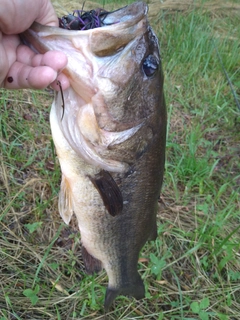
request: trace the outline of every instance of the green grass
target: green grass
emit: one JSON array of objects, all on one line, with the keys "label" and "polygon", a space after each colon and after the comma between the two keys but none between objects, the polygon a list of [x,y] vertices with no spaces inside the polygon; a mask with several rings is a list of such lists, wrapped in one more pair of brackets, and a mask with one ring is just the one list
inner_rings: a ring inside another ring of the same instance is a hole
[{"label": "green grass", "polygon": [[[105,319],[170,319],[203,320],[207,319],[234,320],[240,318],[240,204],[239,200],[240,184],[240,114],[216,53],[217,48],[236,92],[240,97],[240,57],[239,53],[240,25],[239,10],[211,8],[206,10],[207,1],[202,2],[203,7],[189,10],[178,10],[169,4],[169,9],[160,10],[160,2],[153,5],[150,0],[150,13],[152,24],[159,37],[165,74],[165,91],[168,109],[168,128],[166,169],[158,216],[159,236],[157,240],[146,245],[140,256],[139,269],[146,286],[146,298],[140,301],[121,296],[116,300],[115,307]],[[1,149],[0,162],[0,279],[0,320],[21,319],[104,319],[103,303],[107,277],[105,273],[95,276],[86,275],[80,255],[79,236],[75,223],[70,227],[65,226],[58,214],[57,201],[60,179],[60,172],[51,139],[48,118],[52,95],[50,91],[36,92],[26,90],[13,92],[1,90],[0,137]],[[105,0],[105,6],[120,6],[126,2]]]}]

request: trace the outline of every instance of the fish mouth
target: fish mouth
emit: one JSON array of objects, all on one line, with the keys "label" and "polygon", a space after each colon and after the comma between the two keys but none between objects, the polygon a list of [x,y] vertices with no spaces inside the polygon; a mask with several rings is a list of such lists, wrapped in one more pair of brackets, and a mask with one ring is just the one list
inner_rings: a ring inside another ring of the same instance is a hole
[{"label": "fish mouth", "polygon": [[137,2],[112,12],[108,12],[104,17],[104,24],[100,27],[87,30],[67,30],[56,27],[44,26],[38,23],[34,22],[28,30],[21,34],[22,41],[37,52],[43,54],[51,50],[58,50],[64,52],[68,58],[68,64],[62,72],[68,76],[72,87],[79,93],[79,84],[82,90],[82,97],[85,101],[89,101],[96,92],[95,86],[92,80],[96,74],[102,71],[104,64],[108,63],[112,56],[118,55],[118,59],[113,62],[120,63],[126,56],[130,52],[131,48],[130,44],[146,31],[147,25],[147,14],[148,8],[146,4],[142,2]]},{"label": "fish mouth", "polygon": [[[66,54],[70,56],[72,52],[67,53],[68,46],[67,41],[71,40],[74,47],[79,50],[81,48],[72,39],[78,36],[84,42],[88,41],[87,49],[98,56],[105,56],[114,54],[137,36],[142,30],[144,22],[144,18],[147,16],[148,8],[146,4],[142,2],[135,2],[135,3],[111,12],[106,12],[105,11],[103,21],[100,27],[94,27],[94,29],[82,30],[75,30],[63,29],[59,27],[55,27],[45,26],[38,23],[34,22],[31,27],[20,35],[24,43],[31,47],[36,51],[42,54],[50,50],[57,50],[65,49]],[[63,45],[58,41],[59,36],[67,42]],[[138,24],[142,21],[141,25]]]}]

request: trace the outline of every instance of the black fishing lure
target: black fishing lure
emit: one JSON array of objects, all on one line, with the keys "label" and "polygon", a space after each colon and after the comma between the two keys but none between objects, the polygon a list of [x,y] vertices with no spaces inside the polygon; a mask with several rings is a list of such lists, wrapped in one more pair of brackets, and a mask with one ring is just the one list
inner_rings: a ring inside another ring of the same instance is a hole
[{"label": "black fishing lure", "polygon": [[75,10],[74,9],[73,14],[69,14],[64,16],[61,18],[59,18],[59,27],[64,29],[73,30],[87,30],[101,27],[107,24],[104,24],[104,20],[108,14],[109,12],[103,9],[99,9],[87,11],[81,10]]},{"label": "black fishing lure", "polygon": [[[62,17],[63,18],[58,18],[59,20],[59,27],[64,29],[73,30],[87,30],[101,27],[107,25],[104,21],[108,14],[113,12],[109,12],[103,9],[99,8],[95,10],[86,11],[82,9],[83,10],[75,10],[74,9],[73,14],[69,14]],[[62,100],[62,107],[63,111],[61,119],[61,122],[64,116],[65,106],[63,92],[62,87],[60,81],[57,82],[58,86],[59,84]],[[113,23],[117,23],[120,21],[117,21]]]}]

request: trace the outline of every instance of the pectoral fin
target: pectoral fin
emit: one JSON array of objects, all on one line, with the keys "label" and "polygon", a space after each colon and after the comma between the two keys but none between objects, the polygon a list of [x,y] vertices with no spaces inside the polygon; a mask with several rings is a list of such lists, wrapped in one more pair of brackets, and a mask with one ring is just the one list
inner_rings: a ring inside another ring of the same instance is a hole
[{"label": "pectoral fin", "polygon": [[69,223],[73,214],[72,202],[71,191],[69,183],[64,174],[62,174],[62,178],[59,196],[58,206],[60,214],[62,218],[66,224],[70,224]]},{"label": "pectoral fin", "polygon": [[123,208],[123,200],[121,192],[118,186],[113,178],[109,172],[102,170],[98,173],[98,174],[93,177],[88,176],[90,177],[89,178],[98,191],[101,197],[106,208],[110,214],[110,215],[115,216],[121,213]]}]

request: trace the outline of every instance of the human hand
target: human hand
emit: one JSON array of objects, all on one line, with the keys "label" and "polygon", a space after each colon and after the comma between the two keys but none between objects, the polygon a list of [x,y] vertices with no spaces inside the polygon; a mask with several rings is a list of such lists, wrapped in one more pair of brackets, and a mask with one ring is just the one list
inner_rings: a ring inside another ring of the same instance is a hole
[{"label": "human hand", "polygon": [[25,88],[42,89],[50,85],[56,90],[60,90],[57,84],[57,80],[61,81],[61,86],[63,90],[69,87],[69,81],[67,77],[59,72],[67,65],[67,58],[64,53],[57,51],[50,51],[44,54],[37,54],[29,48],[21,43],[20,38],[18,34],[29,28],[34,21],[36,21],[44,25],[58,26],[58,19],[50,1],[51,0],[0,0],[0,86],[9,89],[20,89]]}]

